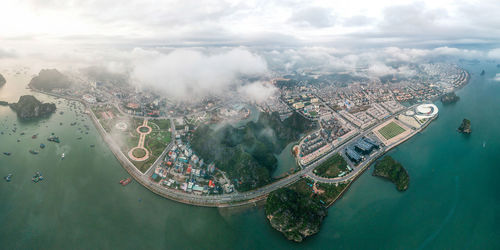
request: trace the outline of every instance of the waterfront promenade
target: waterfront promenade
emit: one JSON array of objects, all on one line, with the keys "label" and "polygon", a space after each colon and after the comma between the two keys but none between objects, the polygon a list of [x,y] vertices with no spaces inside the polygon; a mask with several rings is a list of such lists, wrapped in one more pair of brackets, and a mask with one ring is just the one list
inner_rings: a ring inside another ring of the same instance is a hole
[{"label": "waterfront promenade", "polygon": [[[198,195],[164,187],[151,180],[150,174],[161,161],[161,159],[172,145],[174,140],[170,143],[157,160],[145,173],[140,172],[105,130],[92,110],[86,102],[77,98],[67,97],[55,94],[38,91],[38,92],[62,98],[78,101],[84,104],[93,122],[99,133],[117,159],[128,173],[140,184],[156,194],[175,201],[191,205],[211,207],[228,207],[246,205],[252,205],[261,200],[265,199],[269,193],[280,188],[285,187],[294,183],[302,178],[310,178],[318,182],[331,183],[341,183],[353,180],[359,176],[371,163],[386,152],[408,139],[426,127],[432,121],[430,120],[419,129],[409,135],[399,142],[387,148],[381,149],[380,152],[370,157],[363,162],[361,166],[356,167],[353,171],[345,176],[338,178],[323,178],[315,175],[311,172],[318,166],[330,157],[344,149],[347,144],[360,138],[372,131],[368,129],[347,141],[342,145],[320,157],[307,165],[301,166],[301,170],[260,188],[251,191],[243,192],[236,192],[227,194],[215,195]],[[389,117],[391,118],[400,113],[399,112]],[[173,131],[172,137],[175,136]],[[172,119],[170,118],[172,124]]]}]

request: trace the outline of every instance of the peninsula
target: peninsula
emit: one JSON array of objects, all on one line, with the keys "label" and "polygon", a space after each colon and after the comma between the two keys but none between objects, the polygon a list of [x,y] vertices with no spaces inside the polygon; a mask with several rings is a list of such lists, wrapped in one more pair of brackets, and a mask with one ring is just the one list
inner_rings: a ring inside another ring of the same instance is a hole
[{"label": "peninsula", "polygon": [[[91,83],[87,86],[74,84],[67,89],[54,89],[43,93],[82,102],[98,131],[127,172],[139,183],[153,192],[166,198],[192,205],[212,207],[228,207],[254,204],[267,198],[266,215],[272,227],[281,232],[290,240],[300,241],[313,234],[317,233],[329,207],[348,189],[349,185],[380,157],[390,150],[423,130],[438,116],[438,106],[427,102],[448,92],[450,87],[459,88],[468,82],[470,73],[453,65],[429,65],[415,68],[423,78],[437,70],[442,80],[432,87],[426,82],[416,90],[396,83],[390,83],[396,88],[389,91],[386,84],[379,85],[366,79],[357,79],[384,91],[366,91],[363,86],[348,90],[344,85],[331,89],[331,85],[319,85],[290,75],[291,80],[271,80],[270,84],[277,86],[279,81],[288,82],[265,103],[241,103],[237,100],[214,97],[191,103],[180,105],[148,90],[130,95],[134,90],[108,83]],[[276,178],[272,175],[277,168],[278,154],[289,146],[293,146],[296,164],[283,176]],[[394,179],[400,191],[408,188],[409,176],[399,163],[380,173],[391,177],[393,167],[397,175]],[[113,138],[114,134],[127,137],[121,142]],[[410,106],[403,106],[403,102],[416,102]],[[249,110],[256,115],[249,119]]]},{"label": "peninsula", "polygon": [[470,134],[471,132],[471,124],[470,120],[464,118],[461,124],[458,129],[459,132],[465,134]]},{"label": "peninsula", "polygon": [[321,224],[328,212],[327,208],[346,190],[350,182],[339,184],[333,184],[319,183],[309,179],[303,179],[290,186],[276,190],[269,195],[266,201],[265,212],[271,226],[282,233],[289,240],[297,242],[301,242],[307,237],[319,232]]},{"label": "peninsula", "polygon": [[407,190],[409,183],[409,176],[407,172],[400,163],[396,161],[390,156],[385,156],[384,158],[376,163],[373,175],[385,178],[393,182],[396,186],[397,190],[402,191]]},{"label": "peninsula", "polygon": [[20,97],[19,101],[16,103],[11,103],[10,106],[17,114],[18,117],[23,120],[27,120],[44,116],[48,115],[56,111],[56,105],[52,103],[43,103],[38,100],[32,95],[25,95]]}]

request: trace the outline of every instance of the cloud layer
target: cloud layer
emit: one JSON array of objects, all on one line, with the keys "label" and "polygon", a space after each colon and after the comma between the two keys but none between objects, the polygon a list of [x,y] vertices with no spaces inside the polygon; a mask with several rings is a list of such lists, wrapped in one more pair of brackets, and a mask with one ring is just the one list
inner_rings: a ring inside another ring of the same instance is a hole
[{"label": "cloud layer", "polygon": [[267,64],[263,58],[244,49],[237,48],[213,54],[207,54],[197,50],[187,49],[177,49],[167,53],[150,50],[136,49],[132,52],[133,56],[132,62],[133,66],[132,77],[132,81],[140,86],[151,87],[163,91],[170,96],[178,98],[194,98],[211,94],[216,94],[220,95],[232,88],[242,84],[241,79],[248,77],[261,77],[265,75],[267,71]]},{"label": "cloud layer", "polygon": [[463,1],[445,0],[413,0],[403,1],[383,0],[317,1],[296,0],[242,1],[206,0],[201,4],[195,0],[159,0],[151,1],[135,0],[123,1],[119,0],[97,1],[55,0],[46,1],[36,0],[25,1],[1,1],[0,9],[7,10],[0,17],[0,23],[17,24],[0,26],[3,42],[17,43],[28,41],[36,42],[45,41],[64,43],[103,44],[113,44],[143,46],[149,45],[192,46],[222,45],[241,46],[283,46],[324,45],[340,47],[371,46],[437,47],[442,46],[498,44],[500,37],[500,6],[496,0]]}]

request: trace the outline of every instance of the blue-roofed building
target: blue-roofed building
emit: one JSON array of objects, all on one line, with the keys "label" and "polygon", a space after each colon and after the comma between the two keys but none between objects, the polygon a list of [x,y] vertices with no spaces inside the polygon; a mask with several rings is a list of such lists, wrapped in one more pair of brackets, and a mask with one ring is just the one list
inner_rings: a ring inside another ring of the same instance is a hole
[{"label": "blue-roofed building", "polygon": [[357,151],[363,154],[370,154],[374,147],[372,144],[366,142],[362,139],[359,139],[354,146]]},{"label": "blue-roofed building", "polygon": [[362,159],[360,155],[355,151],[352,148],[348,147],[345,150],[346,155],[347,155],[350,160],[356,163],[359,163]]},{"label": "blue-roofed building", "polygon": [[380,144],[379,146],[379,143],[372,139],[367,137],[364,137],[363,140],[367,143],[371,144],[372,145],[376,148],[379,148]]}]

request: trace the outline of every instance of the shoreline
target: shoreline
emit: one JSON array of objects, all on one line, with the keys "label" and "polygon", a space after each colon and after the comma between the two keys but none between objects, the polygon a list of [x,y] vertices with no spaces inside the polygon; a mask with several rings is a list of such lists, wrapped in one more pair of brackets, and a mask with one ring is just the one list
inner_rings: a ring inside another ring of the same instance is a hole
[{"label": "shoreline", "polygon": [[[120,164],[139,184],[155,194],[174,201],[185,204],[195,206],[225,208],[237,207],[254,206],[266,199],[269,194],[277,189],[292,185],[303,178],[311,178],[307,175],[310,169],[306,167],[290,175],[281,178],[273,182],[254,190],[241,193],[235,193],[224,195],[219,195],[203,196],[190,194],[175,190],[171,190],[152,183],[147,176],[138,170],[115,144],[110,136],[106,132],[91,109],[86,102],[78,98],[65,96],[29,88],[31,91],[59,98],[80,102],[89,112],[90,117],[99,134]],[[356,181],[369,167],[372,163],[400,144],[405,142],[412,137],[426,128],[437,116],[430,120],[424,125],[409,136],[396,144],[392,145],[382,153],[365,164],[362,169],[349,179],[349,183],[346,187],[327,207],[328,208],[345,195],[352,183]],[[467,76],[464,83],[460,87],[455,89],[456,91],[468,84],[470,80],[470,73],[464,69]],[[272,186],[281,184],[283,181],[282,185],[269,191]],[[439,99],[442,95],[441,95],[432,100],[428,101],[433,102]],[[262,194],[257,193],[262,192]]]}]

